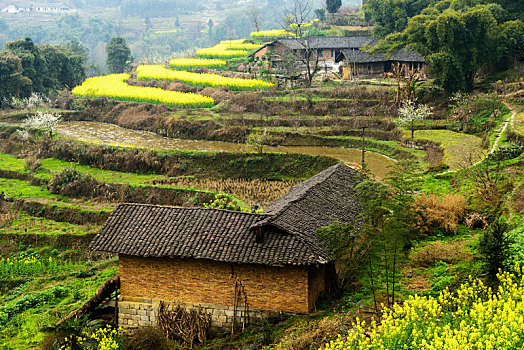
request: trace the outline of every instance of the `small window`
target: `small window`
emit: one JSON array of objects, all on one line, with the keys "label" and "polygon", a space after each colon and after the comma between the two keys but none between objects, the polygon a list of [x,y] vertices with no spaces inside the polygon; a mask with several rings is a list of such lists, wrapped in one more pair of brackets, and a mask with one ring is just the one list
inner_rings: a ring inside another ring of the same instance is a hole
[{"label": "small window", "polygon": [[337,49],[333,51],[335,51],[335,57],[336,59],[339,55],[341,50]]},{"label": "small window", "polygon": [[368,65],[367,68],[368,71],[371,71],[371,65]]},{"label": "small window", "polygon": [[323,50],[321,49],[317,49],[317,56],[319,57],[323,57]]}]

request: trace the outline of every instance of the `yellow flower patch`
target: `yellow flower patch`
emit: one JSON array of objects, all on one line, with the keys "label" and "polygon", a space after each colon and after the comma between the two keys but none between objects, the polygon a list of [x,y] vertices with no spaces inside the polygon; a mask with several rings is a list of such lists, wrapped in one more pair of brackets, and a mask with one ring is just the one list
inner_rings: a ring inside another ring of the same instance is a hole
[{"label": "yellow flower patch", "polygon": [[256,79],[242,79],[225,77],[217,74],[201,73],[196,73],[184,71],[177,71],[168,69],[161,65],[142,65],[137,68],[137,79],[143,79],[178,80],[192,85],[201,86],[210,86],[214,87],[223,86],[227,86],[234,90],[240,90],[266,88],[273,86],[273,84],[268,82]]},{"label": "yellow flower patch", "polygon": [[176,58],[178,59],[173,59],[169,61],[170,66],[174,68],[179,69],[185,70],[195,68],[197,67],[216,68],[222,67],[226,65],[226,60],[216,59],[190,58]]},{"label": "yellow flower patch", "polygon": [[205,58],[219,58],[224,59],[229,58],[246,57],[251,50],[255,50],[263,46],[258,44],[246,43],[244,39],[239,39],[235,40],[228,40],[222,41],[213,47],[200,49],[196,51],[197,56]]},{"label": "yellow flower patch", "polygon": [[88,78],[82,85],[75,87],[72,91],[73,94],[79,96],[103,96],[114,99],[124,101],[146,102],[155,103],[162,103],[184,107],[210,107],[214,105],[214,101],[212,98],[192,93],[186,93],[163,90],[159,88],[130,86],[124,82],[131,76],[128,73],[124,73]]},{"label": "yellow flower patch", "polygon": [[414,296],[409,299],[401,306],[396,304],[390,309],[386,309],[383,315],[381,324],[373,323],[369,326],[358,320],[346,337],[342,336],[323,347],[324,350],[404,349],[449,350],[484,349],[488,350],[511,349],[522,349],[524,342],[524,276],[519,268],[519,275],[503,273],[499,275],[500,284],[497,291],[490,290],[479,280],[472,279],[453,293],[447,290],[443,291],[438,298]]},{"label": "yellow flower patch", "polygon": [[271,38],[282,38],[293,37],[296,35],[292,32],[281,29],[276,29],[278,30],[268,30],[252,32],[250,36],[254,38],[266,38],[264,37]]}]

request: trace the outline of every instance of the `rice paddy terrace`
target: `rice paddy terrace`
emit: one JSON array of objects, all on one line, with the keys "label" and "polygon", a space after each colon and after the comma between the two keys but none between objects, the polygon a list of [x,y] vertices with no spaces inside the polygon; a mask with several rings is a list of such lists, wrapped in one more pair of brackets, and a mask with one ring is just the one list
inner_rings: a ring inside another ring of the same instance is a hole
[{"label": "rice paddy terrace", "polygon": [[[10,304],[12,295],[40,293],[43,284],[46,299],[63,301],[49,309],[32,310],[29,318],[24,307],[9,309],[9,317],[20,321],[18,326],[0,331],[0,343],[9,338],[10,332],[17,335],[15,347],[20,348],[43,341],[42,324],[52,324],[87,299],[102,281],[116,272],[115,260],[109,256],[87,256],[84,251],[87,244],[117,204],[123,202],[184,206],[202,206],[257,212],[288,191],[290,187],[338,162],[360,167],[364,140],[366,166],[379,179],[385,178],[389,167],[398,159],[415,158],[424,169],[434,166],[458,167],[464,139],[470,150],[482,152],[485,147],[479,137],[446,129],[416,130],[417,147],[411,148],[393,118],[396,112],[392,87],[370,85],[362,86],[331,82],[311,88],[288,88],[266,75],[253,76],[235,68],[233,62],[261,45],[251,42],[229,41],[201,51],[198,58],[175,59],[164,66],[142,65],[131,73],[92,78],[73,90],[73,95],[59,98],[52,109],[47,107],[42,110],[62,115],[54,137],[21,138],[16,132],[27,117],[33,115],[37,110],[11,111],[0,116],[0,187],[8,201],[0,210],[0,239],[6,256],[22,245],[59,247],[58,253],[50,250],[32,251],[15,262],[21,266],[41,263],[39,268],[20,270],[24,278],[0,274],[0,281],[10,280],[6,293],[0,289],[0,300]],[[42,282],[53,270],[61,284]],[[424,148],[427,143],[434,145],[436,156],[432,159]],[[64,287],[82,291],[73,295],[62,291]],[[429,121],[428,125],[448,123],[442,119]],[[7,324],[4,318],[0,307],[0,325]],[[274,33],[261,33],[269,38]],[[427,182],[426,187],[438,185]]]}]

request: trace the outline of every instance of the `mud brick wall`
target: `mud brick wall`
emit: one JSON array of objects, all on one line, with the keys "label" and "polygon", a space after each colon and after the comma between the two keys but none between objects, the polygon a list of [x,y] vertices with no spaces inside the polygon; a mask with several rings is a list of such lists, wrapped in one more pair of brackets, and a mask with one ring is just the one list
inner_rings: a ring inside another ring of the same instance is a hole
[{"label": "mud brick wall", "polygon": [[317,266],[310,266],[308,273],[308,286],[309,306],[311,311],[315,307],[315,303],[321,294],[326,291],[326,287],[325,280],[326,276],[325,271],[325,267],[323,266],[315,267]]},{"label": "mud brick wall", "polygon": [[[279,267],[245,264],[233,264],[200,259],[191,259],[145,258],[120,254],[119,259],[120,269],[121,297],[126,298],[143,298],[147,300],[156,300],[171,301],[179,303],[220,305],[221,306],[234,306],[235,282],[237,278],[242,282],[250,309],[267,310],[295,313],[308,313],[314,306],[314,300],[318,294],[316,290],[322,287],[312,286],[320,281],[320,277],[314,277],[310,280],[307,267],[295,267],[289,266]],[[316,288],[310,295],[309,288]]]}]

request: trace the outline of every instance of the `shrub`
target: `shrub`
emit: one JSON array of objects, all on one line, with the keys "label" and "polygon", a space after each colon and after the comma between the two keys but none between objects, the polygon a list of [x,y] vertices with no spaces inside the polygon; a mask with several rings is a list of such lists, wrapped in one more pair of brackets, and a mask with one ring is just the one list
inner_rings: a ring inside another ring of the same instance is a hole
[{"label": "shrub", "polygon": [[518,263],[519,265],[524,266],[524,219],[518,226],[507,234],[507,236],[511,242],[510,247],[509,254],[504,261],[504,265],[506,269],[510,269]]},{"label": "shrub", "polygon": [[124,345],[123,350],[169,350],[174,348],[169,340],[163,332],[159,328],[153,327],[139,327]]},{"label": "shrub", "polygon": [[464,224],[471,230],[476,229],[480,229],[484,230],[488,227],[488,223],[486,218],[480,214],[478,213],[474,213],[466,216],[464,220]]},{"label": "shrub", "polygon": [[65,297],[68,293],[68,289],[65,287],[60,285],[44,290],[25,295],[18,299],[6,303],[2,306],[0,306],[0,325],[7,322],[16,315],[30,308],[41,307],[56,300],[56,299]]},{"label": "shrub", "polygon": [[427,245],[418,249],[411,254],[410,260],[413,267],[429,267],[438,262],[454,263],[467,260],[471,260],[472,254],[465,246],[465,242],[442,242],[438,241]]},{"label": "shrub", "polygon": [[441,197],[437,195],[422,195],[415,198],[416,211],[420,214],[417,218],[417,224],[422,233],[430,234],[434,232],[435,228],[448,233],[456,233],[459,221],[463,217],[466,207],[466,198],[460,195],[447,194]]},{"label": "shrub", "polygon": [[42,164],[40,160],[33,156],[31,156],[25,159],[26,165],[26,169],[33,173],[39,168],[40,168]]},{"label": "shrub", "polygon": [[229,99],[233,95],[229,92],[227,88],[223,87],[213,88],[215,87],[205,87],[200,93],[201,95],[210,97],[214,99],[216,103],[221,103],[219,102]]}]

